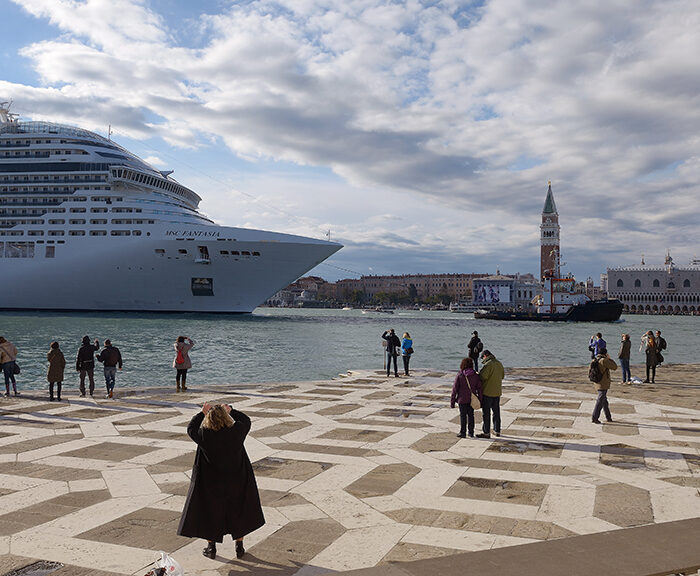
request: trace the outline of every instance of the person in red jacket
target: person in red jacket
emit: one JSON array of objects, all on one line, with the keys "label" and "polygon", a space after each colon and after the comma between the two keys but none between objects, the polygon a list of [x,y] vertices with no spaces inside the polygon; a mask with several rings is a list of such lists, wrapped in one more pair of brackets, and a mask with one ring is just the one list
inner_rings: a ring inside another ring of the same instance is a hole
[{"label": "person in red jacket", "polygon": [[457,402],[460,412],[460,431],[457,437],[466,438],[467,422],[468,420],[468,432],[470,437],[474,437],[474,429],[475,425],[474,410],[471,404],[472,393],[481,401],[482,393],[481,380],[479,376],[474,370],[474,361],[470,358],[464,358],[461,362],[460,367],[460,371],[456,377],[453,386],[451,398],[451,408],[454,408]]}]

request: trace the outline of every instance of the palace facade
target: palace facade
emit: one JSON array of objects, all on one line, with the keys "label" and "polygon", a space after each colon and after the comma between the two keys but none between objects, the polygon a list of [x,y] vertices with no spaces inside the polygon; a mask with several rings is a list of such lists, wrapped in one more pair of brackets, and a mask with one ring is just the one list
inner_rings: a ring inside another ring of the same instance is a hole
[{"label": "palace facade", "polygon": [[695,259],[686,267],[677,267],[668,253],[663,266],[647,266],[643,259],[640,265],[627,267],[607,268],[608,295],[612,298],[617,298],[624,303],[624,313],[677,314],[700,314],[700,260]]}]

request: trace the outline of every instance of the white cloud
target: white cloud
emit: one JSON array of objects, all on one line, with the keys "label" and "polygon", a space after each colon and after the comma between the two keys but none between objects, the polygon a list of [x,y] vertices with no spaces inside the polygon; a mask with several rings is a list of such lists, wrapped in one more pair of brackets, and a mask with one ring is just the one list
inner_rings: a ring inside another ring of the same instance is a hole
[{"label": "white cloud", "polygon": [[632,10],[626,3],[582,3],[493,0],[475,8],[456,1],[425,6],[416,1],[392,4],[371,0],[287,0],[234,4],[221,13],[201,16],[199,33],[209,37],[198,49],[176,45],[177,34],[142,0],[15,0],[29,12],[58,26],[62,35],[26,46],[22,52],[42,79],[42,86],[20,86],[0,81],[0,92],[12,96],[23,113],[102,129],[109,121],[132,138],[159,137],[169,144],[184,148],[222,143],[241,158],[268,159],[331,169],[339,178],[318,182],[249,175],[250,194],[263,190],[267,200],[300,218],[294,221],[246,200],[231,210],[227,192],[206,196],[203,206],[223,220],[307,233],[312,229],[335,228],[349,246],[336,258],[374,258],[373,268],[422,266],[478,258],[484,265],[498,261],[534,263],[537,257],[537,220],[548,178],[553,180],[566,244],[581,251],[594,245],[602,265],[637,260],[640,245],[659,246],[657,259],[668,245],[681,261],[695,252],[700,218],[699,185],[700,73],[700,9],[693,0],[642,0]]}]

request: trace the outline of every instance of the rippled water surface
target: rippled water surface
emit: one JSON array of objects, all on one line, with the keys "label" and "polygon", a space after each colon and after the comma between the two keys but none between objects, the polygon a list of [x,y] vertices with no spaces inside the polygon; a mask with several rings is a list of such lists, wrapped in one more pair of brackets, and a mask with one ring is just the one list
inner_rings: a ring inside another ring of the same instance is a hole
[{"label": "rippled water surface", "polygon": [[[382,331],[393,327],[400,336],[406,330],[412,335],[416,352],[411,362],[416,368],[456,369],[465,352],[470,333],[476,329],[487,347],[507,366],[582,365],[588,362],[588,339],[593,332],[601,331],[615,357],[621,332],[632,334],[632,364],[644,361],[638,345],[640,335],[648,329],[661,330],[669,345],[665,355],[670,363],[698,363],[700,317],[648,316],[623,316],[619,322],[606,324],[509,322],[476,320],[469,314],[422,311],[397,311],[393,314],[348,310],[297,310],[260,308],[250,315],[72,314],[29,312],[0,314],[0,333],[20,348],[18,360],[23,371],[17,379],[23,389],[45,387],[46,356],[51,340],[59,340],[67,360],[65,385],[76,386],[75,357],[83,334],[101,340],[108,338],[121,349],[125,363],[123,372],[117,375],[117,386],[160,386],[174,382],[172,343],[179,334],[194,338],[196,345],[191,354],[193,368],[188,377],[188,385],[320,379],[330,378],[349,369],[383,368]],[[101,371],[97,369],[98,382],[102,384]]]}]

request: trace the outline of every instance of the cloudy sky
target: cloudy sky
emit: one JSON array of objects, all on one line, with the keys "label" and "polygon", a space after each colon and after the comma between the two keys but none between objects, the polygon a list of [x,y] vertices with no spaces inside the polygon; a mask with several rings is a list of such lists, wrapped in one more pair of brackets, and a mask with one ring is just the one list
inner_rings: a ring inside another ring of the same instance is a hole
[{"label": "cloudy sky", "polygon": [[46,119],[74,124],[105,134],[111,123],[115,140],[159,168],[175,169],[175,177],[204,197],[200,209],[220,223],[323,237],[328,232],[346,247],[314,271],[328,280],[365,274],[448,272],[539,272],[539,219],[550,179],[562,223],[562,258],[580,280],[597,276],[609,266],[637,263],[644,252],[647,263],[661,263],[668,248],[678,264],[686,264],[698,251],[700,218],[700,5],[696,0],[559,2],[542,0],[445,1],[313,0],[0,0],[0,100],[14,100],[13,109],[27,119]]}]

